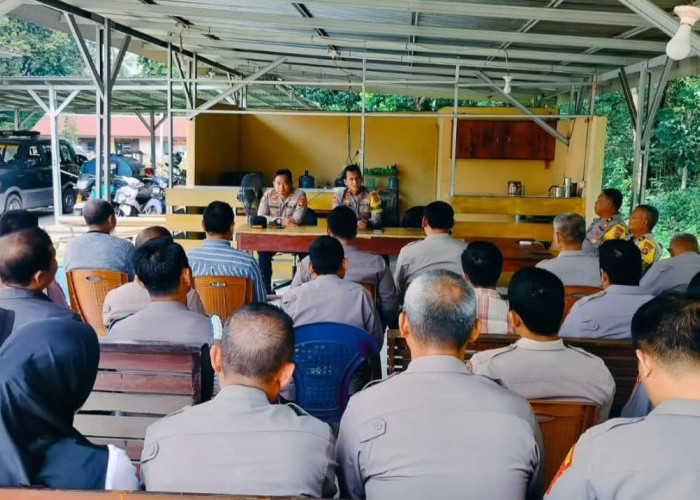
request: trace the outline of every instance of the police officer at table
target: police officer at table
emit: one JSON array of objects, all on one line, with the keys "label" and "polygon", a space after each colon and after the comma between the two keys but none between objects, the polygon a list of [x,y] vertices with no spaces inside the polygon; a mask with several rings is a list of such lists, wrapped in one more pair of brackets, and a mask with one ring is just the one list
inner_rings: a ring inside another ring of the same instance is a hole
[{"label": "police officer at table", "polygon": [[346,187],[335,193],[332,202],[334,208],[341,205],[349,207],[355,214],[357,218],[357,227],[362,230],[381,227],[382,223],[382,203],[379,194],[375,191],[369,191],[363,184],[363,179],[362,172],[358,165],[354,164],[349,164],[343,170],[342,175],[343,181]]},{"label": "police officer at table", "polygon": [[619,210],[622,205],[623,199],[622,193],[618,190],[613,188],[607,188],[602,191],[596,200],[594,207],[595,212],[598,217],[589,226],[586,232],[586,237],[582,249],[585,253],[595,255],[599,246],[605,241],[613,239],[626,239],[628,235],[628,230],[623,221]]}]

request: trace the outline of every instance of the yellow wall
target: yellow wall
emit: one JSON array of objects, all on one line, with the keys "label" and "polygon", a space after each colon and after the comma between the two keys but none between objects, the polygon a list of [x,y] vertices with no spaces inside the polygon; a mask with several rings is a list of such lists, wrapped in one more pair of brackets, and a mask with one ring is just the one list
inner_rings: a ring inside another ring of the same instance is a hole
[{"label": "yellow wall", "polygon": [[[192,121],[188,122],[187,135],[188,139],[187,170],[188,185],[219,185],[220,175],[225,172],[239,170],[241,115],[201,113]],[[233,106],[223,105],[217,105],[212,109],[238,109]]]}]

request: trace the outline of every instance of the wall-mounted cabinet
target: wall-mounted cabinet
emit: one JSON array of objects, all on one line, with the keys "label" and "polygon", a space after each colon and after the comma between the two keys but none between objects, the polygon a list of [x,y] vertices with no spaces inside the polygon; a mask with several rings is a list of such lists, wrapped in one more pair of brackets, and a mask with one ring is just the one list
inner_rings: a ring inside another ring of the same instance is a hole
[{"label": "wall-mounted cabinet", "polygon": [[[462,120],[458,120],[456,156],[459,159],[497,159],[520,160],[542,160],[549,161],[554,160],[556,143],[554,138],[533,121],[529,120]],[[557,120],[547,120],[548,124],[556,129]]]}]

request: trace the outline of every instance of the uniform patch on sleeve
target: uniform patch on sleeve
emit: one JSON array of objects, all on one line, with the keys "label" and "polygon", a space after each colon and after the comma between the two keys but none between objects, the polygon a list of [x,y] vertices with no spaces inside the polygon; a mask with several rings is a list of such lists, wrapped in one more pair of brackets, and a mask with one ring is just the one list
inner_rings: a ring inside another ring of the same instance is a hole
[{"label": "uniform patch on sleeve", "polygon": [[378,416],[377,418],[365,423],[360,427],[358,431],[358,435],[360,442],[366,442],[376,438],[382,435],[386,432],[386,423],[384,419]]},{"label": "uniform patch on sleeve", "polygon": [[550,493],[553,487],[556,482],[571,465],[573,461],[576,445],[574,444],[569,451],[549,486],[546,492],[546,495]]}]

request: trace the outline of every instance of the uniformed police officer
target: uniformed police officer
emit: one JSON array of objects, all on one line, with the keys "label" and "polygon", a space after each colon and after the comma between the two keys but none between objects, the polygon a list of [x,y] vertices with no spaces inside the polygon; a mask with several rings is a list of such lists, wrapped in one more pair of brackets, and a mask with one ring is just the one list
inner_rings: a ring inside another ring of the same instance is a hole
[{"label": "uniformed police officer", "polygon": [[594,207],[595,212],[598,217],[589,226],[586,232],[586,238],[583,244],[583,251],[587,253],[595,255],[599,246],[605,241],[612,239],[626,239],[628,235],[628,230],[623,221],[619,211],[623,201],[622,193],[618,190],[613,188],[608,188],[603,190],[596,200]]},{"label": "uniformed police officer", "polygon": [[700,271],[700,252],[697,239],[694,235],[687,233],[678,233],[672,239],[669,246],[670,259],[663,259],[656,263],[645,273],[639,285],[653,295],[657,295],[669,291],[677,291],[684,292],[692,278]]},{"label": "uniformed police officer", "polygon": [[653,297],[639,286],[641,274],[641,252],[632,242],[624,240],[608,240],[601,245],[598,251],[603,291],[580,299],[574,304],[559,331],[560,337],[580,337],[621,339],[630,337],[630,320],[638,308]]},{"label": "uniformed police officer", "polygon": [[697,499],[700,488],[700,455],[697,450],[697,437],[700,432],[700,306],[696,300],[683,296],[661,295],[642,306],[632,319],[632,335],[638,357],[640,378],[655,408],[645,418],[629,419],[614,419],[588,430],[570,452],[552,483],[545,498],[552,500],[635,500],[643,498],[685,500]]},{"label": "uniformed police officer", "polygon": [[334,208],[341,205],[349,207],[355,214],[357,218],[357,228],[363,230],[370,228],[381,227],[382,204],[379,195],[376,191],[369,191],[363,184],[362,172],[358,165],[352,164],[346,166],[343,170],[342,175],[343,181],[346,187],[338,192],[335,193],[332,201]]},{"label": "uniformed police officer", "polygon": [[292,405],[273,405],[282,387],[291,380],[293,372],[294,331],[291,319],[279,309],[267,304],[246,304],[234,314],[224,327],[223,339],[211,348],[212,363],[222,386],[221,392],[211,401],[181,410],[150,425],[147,430],[141,461],[141,479],[147,490],[169,492],[220,493],[239,495],[304,496],[317,497],[334,495],[335,465],[332,453],[334,442],[330,427]]},{"label": "uniformed police officer", "polygon": [[539,428],[529,404],[525,399],[487,378],[470,374],[463,361],[467,340],[478,333],[475,294],[463,277],[449,271],[435,270],[421,275],[413,281],[407,292],[398,324],[412,352],[412,361],[406,371],[356,394],[352,397],[342,418],[336,450],[342,497],[378,500],[411,499],[488,498],[503,500],[537,498],[541,495],[542,448]]},{"label": "uniformed police officer", "polygon": [[628,223],[630,233],[629,237],[640,250],[642,257],[642,266],[645,271],[653,264],[660,259],[663,252],[663,248],[659,243],[655,241],[652,231],[659,218],[659,213],[657,209],[650,205],[639,205],[631,213]]},{"label": "uniformed police officer", "polygon": [[564,311],[564,286],[557,276],[543,269],[522,268],[513,275],[508,290],[509,322],[521,338],[515,343],[507,347],[478,352],[471,359],[469,363],[474,373],[488,376],[500,380],[510,389],[528,399],[546,399],[581,400],[595,403],[598,407],[598,423],[607,420],[615,391],[615,382],[610,372],[601,359],[579,348],[566,346],[557,334]]}]

